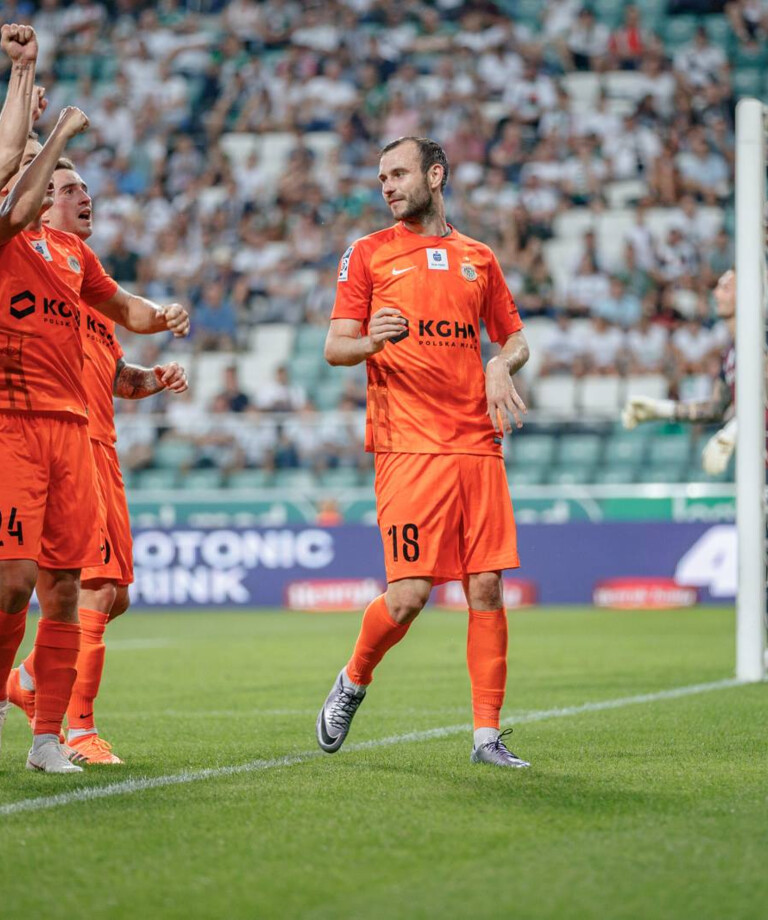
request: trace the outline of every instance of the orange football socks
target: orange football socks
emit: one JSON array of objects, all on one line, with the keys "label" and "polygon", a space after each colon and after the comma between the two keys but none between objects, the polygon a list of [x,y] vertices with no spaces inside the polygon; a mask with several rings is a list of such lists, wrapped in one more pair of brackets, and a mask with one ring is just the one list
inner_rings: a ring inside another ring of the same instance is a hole
[{"label": "orange football socks", "polygon": [[66,623],[43,618],[39,621],[35,645],[35,669],[36,707],[33,731],[35,735],[52,734],[58,736],[75,680],[77,659],[80,646],[81,629],[79,623]]},{"label": "orange football socks", "polygon": [[408,630],[410,624],[402,625],[393,620],[388,611],[384,594],[372,601],[365,611],[360,631],[353,654],[346,667],[347,675],[352,682],[359,685],[367,685],[373,680],[373,672],[387,651],[401,640]]},{"label": "orange football socks", "polygon": [[27,606],[21,611],[11,615],[0,610],[0,700],[7,699],[6,685],[17,652],[24,636],[26,622]]},{"label": "orange football socks", "polygon": [[467,649],[467,659],[471,685],[474,728],[499,728],[500,713],[505,695],[507,672],[508,627],[505,608],[492,611],[469,610]]},{"label": "orange football socks", "polygon": [[104,632],[109,619],[108,614],[89,609],[80,608],[78,613],[82,632],[82,640],[76,667],[77,674],[67,712],[68,727],[70,731],[95,731],[94,702],[98,693],[103,671],[105,655]]}]

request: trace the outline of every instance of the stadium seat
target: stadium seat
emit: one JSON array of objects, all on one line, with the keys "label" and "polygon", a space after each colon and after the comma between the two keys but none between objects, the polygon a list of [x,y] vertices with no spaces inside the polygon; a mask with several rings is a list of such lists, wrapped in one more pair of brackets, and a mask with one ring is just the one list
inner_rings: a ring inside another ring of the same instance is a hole
[{"label": "stadium seat", "polygon": [[308,353],[322,355],[327,334],[327,328],[323,326],[319,326],[310,324],[304,324],[297,329],[295,340],[295,353],[304,355]]},{"label": "stadium seat", "polygon": [[344,387],[344,380],[339,377],[333,377],[323,381],[317,385],[310,395],[315,405],[319,410],[324,411],[332,410],[338,407]]},{"label": "stadium seat", "polygon": [[193,469],[184,474],[182,485],[185,489],[192,490],[218,489],[224,484],[224,475],[222,471],[218,469],[207,469]]},{"label": "stadium seat", "polygon": [[650,464],[654,469],[667,467],[672,468],[687,465],[691,456],[691,441],[688,434],[680,435],[664,435],[653,438],[650,443],[648,456]]},{"label": "stadium seat", "polygon": [[194,444],[187,441],[175,439],[160,440],[154,448],[153,459],[155,467],[162,470],[176,470],[183,467],[188,467],[193,464],[197,454],[197,449]]},{"label": "stadium seat", "polygon": [[547,466],[522,467],[515,467],[507,469],[507,478],[511,488],[539,485],[545,482],[547,474]]},{"label": "stadium seat", "polygon": [[595,215],[591,209],[584,207],[566,208],[554,218],[552,228],[556,237],[569,238],[579,237],[586,231],[595,228]]},{"label": "stadium seat", "polygon": [[582,410],[591,416],[614,418],[618,416],[621,402],[622,380],[618,377],[607,377],[590,375],[581,379],[578,390],[578,401]]},{"label": "stadium seat", "polygon": [[705,19],[704,23],[709,37],[712,42],[730,51],[733,47],[736,38],[729,21],[725,16],[717,15],[708,15]]},{"label": "stadium seat", "polygon": [[593,482],[594,476],[596,471],[594,466],[562,466],[549,470],[548,480],[551,485],[567,486],[568,485],[583,485]]},{"label": "stadium seat", "polygon": [[663,467],[654,467],[642,469],[639,473],[637,478],[639,483],[652,484],[650,483],[671,484],[685,482],[687,477],[687,466],[667,466]]},{"label": "stadium seat", "polygon": [[699,18],[694,15],[679,15],[665,18],[660,24],[660,33],[662,40],[669,51],[673,52],[691,41],[699,24]]},{"label": "stadium seat", "polygon": [[760,96],[763,90],[763,78],[759,70],[749,68],[747,69],[740,69],[733,72],[732,80],[734,92],[737,98],[747,96]]},{"label": "stadium seat", "polygon": [[606,441],[604,451],[604,461],[606,468],[615,469],[637,468],[642,464],[645,454],[645,449],[647,438],[637,437],[634,431],[611,435]]},{"label": "stadium seat", "polygon": [[360,475],[357,469],[346,467],[339,467],[324,471],[320,476],[320,483],[326,487],[343,489],[344,488],[354,488],[358,486],[360,482]]},{"label": "stadium seat", "polygon": [[592,0],[591,6],[594,11],[596,19],[606,25],[613,30],[622,23],[623,19],[625,0]]},{"label": "stadium seat", "polygon": [[322,356],[311,354],[299,354],[291,359],[290,364],[290,372],[292,381],[303,386],[308,390],[314,388],[322,374],[324,370],[324,362]]},{"label": "stadium seat", "polygon": [[739,43],[734,52],[731,58],[732,65],[737,71],[748,70],[763,70],[768,62],[768,51],[763,45],[753,46],[749,46]]},{"label": "stadium seat", "polygon": [[[625,394],[624,399],[641,395],[656,399],[662,399],[668,397],[669,385],[669,381],[664,375],[658,374],[652,375],[631,375],[625,378]],[[647,432],[647,428],[642,430]]]},{"label": "stadium seat", "polygon": [[159,491],[171,489],[177,487],[179,474],[176,470],[168,469],[149,469],[137,472],[137,484],[139,489],[144,490],[150,489]]},{"label": "stadium seat", "polygon": [[559,376],[541,378],[535,383],[534,394],[534,403],[536,409],[562,417],[572,417],[575,411],[576,397],[576,385],[573,377]]},{"label": "stadium seat", "polygon": [[543,346],[555,325],[552,319],[545,317],[532,317],[525,319],[525,326],[524,333],[529,346],[530,356],[528,361],[521,372],[526,380],[536,380],[543,356]]},{"label": "stadium seat", "polygon": [[624,208],[634,204],[649,193],[647,185],[643,180],[635,179],[631,179],[606,183],[602,187],[609,209]]},{"label": "stadium seat", "polygon": [[305,469],[278,469],[275,473],[274,484],[275,488],[294,489],[313,489],[317,486],[317,481],[311,470]]},{"label": "stadium seat", "polygon": [[567,467],[584,467],[597,465],[602,451],[602,440],[599,435],[571,435],[562,437],[561,441],[558,459],[560,466]]},{"label": "stadium seat", "polygon": [[634,483],[637,476],[637,468],[628,466],[626,467],[604,467],[600,468],[594,473],[593,480],[597,485],[621,485]]},{"label": "stadium seat", "polygon": [[513,469],[520,468],[526,468],[533,465],[544,467],[552,462],[555,454],[556,440],[552,435],[516,435],[511,441],[510,455]]},{"label": "stadium seat", "polygon": [[228,481],[229,487],[235,489],[260,489],[269,487],[272,483],[274,478],[274,474],[272,470],[258,469],[245,469],[235,471],[229,474]]},{"label": "stadium seat", "polygon": [[237,356],[231,352],[203,352],[197,356],[195,363],[194,376],[190,386],[196,402],[206,404],[210,402],[223,388],[225,368],[231,365],[237,365]]},{"label": "stadium seat", "polygon": [[561,81],[570,98],[572,111],[583,112],[594,108],[600,93],[600,75],[593,72],[573,72],[565,75]]}]

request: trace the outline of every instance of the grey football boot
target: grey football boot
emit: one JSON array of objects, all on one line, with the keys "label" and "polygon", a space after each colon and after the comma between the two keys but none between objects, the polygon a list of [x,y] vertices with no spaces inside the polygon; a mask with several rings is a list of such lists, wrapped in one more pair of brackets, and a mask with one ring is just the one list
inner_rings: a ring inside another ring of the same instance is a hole
[{"label": "grey football boot", "polygon": [[530,763],[520,758],[508,749],[503,739],[512,734],[512,729],[507,729],[495,739],[473,747],[470,759],[472,763],[486,763],[502,767],[515,768],[529,768]]},{"label": "grey football boot", "polygon": [[364,698],[366,692],[364,687],[354,689],[345,685],[343,679],[344,669],[341,670],[318,716],[316,726],[316,735],[319,746],[327,753],[334,753],[341,747],[348,733],[353,717]]}]

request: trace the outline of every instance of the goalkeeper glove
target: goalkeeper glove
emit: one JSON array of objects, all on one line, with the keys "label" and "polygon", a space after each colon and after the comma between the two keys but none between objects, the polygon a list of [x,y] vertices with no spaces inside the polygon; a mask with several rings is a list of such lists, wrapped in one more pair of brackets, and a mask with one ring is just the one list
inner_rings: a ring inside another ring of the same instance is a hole
[{"label": "goalkeeper glove", "polygon": [[721,474],[725,471],[736,444],[737,425],[736,418],[732,419],[707,442],[702,453],[702,467],[707,474],[713,476]]},{"label": "goalkeeper glove", "polygon": [[633,429],[640,423],[663,419],[670,420],[674,418],[676,404],[674,400],[666,399],[657,399],[641,396],[635,396],[629,398],[622,412],[622,422],[625,429]]}]

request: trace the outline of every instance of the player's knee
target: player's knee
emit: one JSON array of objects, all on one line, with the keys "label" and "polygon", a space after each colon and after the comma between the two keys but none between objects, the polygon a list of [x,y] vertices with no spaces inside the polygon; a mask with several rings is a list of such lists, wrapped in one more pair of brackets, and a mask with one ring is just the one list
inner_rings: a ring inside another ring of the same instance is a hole
[{"label": "player's knee", "polygon": [[114,600],[109,611],[109,622],[127,611],[130,605],[130,598],[127,586],[120,586],[116,587]]},{"label": "player's knee", "polygon": [[10,614],[20,613],[28,604],[35,586],[37,566],[33,563],[29,564],[25,562],[21,564],[14,564],[8,563],[0,567],[0,610]]},{"label": "player's knee", "polygon": [[484,610],[495,610],[503,607],[503,586],[501,576],[497,573],[481,573],[470,576],[469,587],[469,598],[471,607]]},{"label": "player's knee", "polygon": [[397,624],[404,625],[410,623],[416,618],[426,604],[429,594],[427,590],[426,594],[416,587],[407,589],[400,589],[395,596],[387,598],[387,606],[390,616]]}]

